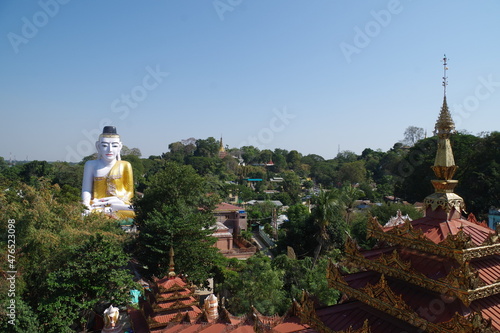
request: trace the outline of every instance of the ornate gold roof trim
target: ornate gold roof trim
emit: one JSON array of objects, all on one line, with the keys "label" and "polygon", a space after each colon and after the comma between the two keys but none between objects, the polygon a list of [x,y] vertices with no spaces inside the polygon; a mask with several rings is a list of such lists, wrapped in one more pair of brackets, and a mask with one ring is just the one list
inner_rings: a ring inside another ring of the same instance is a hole
[{"label": "ornate gold roof trim", "polygon": [[[448,213],[453,209],[461,212],[465,210],[465,204],[463,198],[454,193],[449,193],[437,192],[427,196],[424,200],[424,207],[430,207],[434,212],[437,208],[441,208]],[[438,182],[433,181],[433,186],[434,184],[436,188]],[[435,189],[438,191],[438,188]]]},{"label": "ornate gold roof trim", "polygon": [[426,237],[420,229],[414,229],[411,222],[407,221],[385,232],[375,217],[373,217],[368,220],[367,231],[368,237],[373,237],[380,240],[425,252],[447,257],[455,259],[460,264],[475,258],[479,258],[500,253],[500,241],[498,231],[489,235],[482,246],[477,246],[471,241],[470,236],[461,230],[455,235],[449,234],[446,239],[439,244],[434,243]]},{"label": "ornate gold roof trim", "polygon": [[300,303],[295,300],[293,304],[295,315],[300,319],[302,324],[306,324],[310,326],[320,333],[371,333],[371,330],[369,326],[368,320],[365,320],[362,327],[358,329],[352,329],[352,326],[346,330],[338,331],[334,331],[327,327],[323,322],[318,316],[315,310],[314,303],[307,292],[303,290]]},{"label": "ornate gold roof trim", "polygon": [[354,241],[348,237],[345,249],[347,258],[353,263],[367,270],[373,270],[385,275],[390,276],[441,294],[459,298],[468,307],[472,301],[493,295],[500,292],[500,281],[487,286],[484,281],[480,279],[478,271],[471,267],[467,261],[460,266],[451,269],[448,275],[437,280],[430,278],[411,267],[411,263],[402,259],[396,249],[392,253],[382,254],[377,259],[371,260],[364,257],[358,250]]},{"label": "ornate gold roof trim", "polygon": [[358,290],[353,288],[348,285],[344,278],[340,273],[339,268],[334,265],[329,265],[328,269],[329,273],[327,276],[329,286],[337,289],[342,292],[346,293],[349,297],[353,297],[358,300],[366,304],[391,316],[404,321],[414,326],[426,330],[428,322],[422,318],[409,307],[402,299],[401,295],[396,295],[388,286],[383,274],[376,285],[369,284],[365,287]]},{"label": "ornate gold roof trim", "polygon": [[[364,288],[356,289],[350,287],[340,273],[335,265],[329,265],[328,270],[337,270],[337,272],[330,272],[328,275],[328,284],[351,297],[361,301],[366,304],[389,315],[421,329],[426,332],[439,333],[476,332],[495,332],[489,330],[491,326],[491,322],[483,319],[480,313],[472,314],[466,318],[457,314],[453,319],[447,322],[438,324],[430,322],[419,316],[402,298],[402,296],[394,293],[387,283],[384,275],[382,274],[378,283],[374,285],[368,283]],[[332,277],[340,278],[342,280],[334,280]]]},{"label": "ornate gold roof trim", "polygon": [[438,324],[439,326],[447,331],[445,332],[460,332],[483,333],[496,333],[499,331],[491,326],[491,320],[483,318],[481,314],[477,312],[472,312],[468,317],[464,317],[456,313],[450,321]]}]

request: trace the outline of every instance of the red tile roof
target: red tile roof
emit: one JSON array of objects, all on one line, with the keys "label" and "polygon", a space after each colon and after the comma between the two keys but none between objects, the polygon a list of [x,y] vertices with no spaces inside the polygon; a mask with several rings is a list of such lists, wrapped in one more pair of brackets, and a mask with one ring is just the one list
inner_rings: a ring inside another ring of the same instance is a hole
[{"label": "red tile roof", "polygon": [[500,282],[500,255],[495,255],[473,260],[471,262],[471,266],[476,269],[479,273],[479,277],[487,284],[491,284]]},{"label": "red tile roof", "polygon": [[350,326],[353,329],[357,329],[361,328],[367,319],[370,327],[371,333],[385,333],[418,332],[417,328],[395,318],[389,316],[384,313],[370,307],[359,301],[355,301],[336,305],[317,310],[316,313],[324,324],[333,331],[347,330]]},{"label": "red tile roof", "polygon": [[216,212],[231,211],[238,211],[243,210],[243,208],[227,203],[223,202],[219,204],[216,207],[214,211]]},{"label": "red tile roof", "polygon": [[500,293],[492,296],[475,301],[471,303],[471,309],[478,312],[482,313],[483,317],[491,319],[493,327],[500,331]]},{"label": "red tile roof", "polygon": [[470,235],[472,242],[476,245],[481,245],[487,238],[490,234],[494,233],[494,230],[472,222],[462,219],[454,219],[446,221],[429,217],[425,217],[412,221],[411,223],[414,229],[418,229],[422,230],[425,236],[430,240],[437,244],[443,241],[449,234],[456,235],[462,227],[465,234]]}]

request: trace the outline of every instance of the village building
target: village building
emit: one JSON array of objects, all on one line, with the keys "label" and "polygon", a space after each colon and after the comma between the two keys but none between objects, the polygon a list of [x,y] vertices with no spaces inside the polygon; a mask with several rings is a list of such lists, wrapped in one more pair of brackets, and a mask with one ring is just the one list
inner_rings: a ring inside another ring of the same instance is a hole
[{"label": "village building", "polygon": [[225,257],[231,258],[246,259],[253,255],[257,250],[256,246],[243,238],[241,232],[247,230],[247,213],[243,208],[224,202],[217,205],[214,211],[214,215],[216,218],[216,229],[212,236],[217,238],[216,246]]}]

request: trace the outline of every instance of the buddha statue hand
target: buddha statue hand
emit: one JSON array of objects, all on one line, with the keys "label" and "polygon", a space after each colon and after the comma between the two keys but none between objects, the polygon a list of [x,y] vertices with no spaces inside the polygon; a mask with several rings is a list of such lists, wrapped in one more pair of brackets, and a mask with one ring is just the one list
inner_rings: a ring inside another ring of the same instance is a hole
[{"label": "buddha statue hand", "polygon": [[91,209],[103,209],[103,207],[106,212],[106,208],[110,208],[111,211],[128,210],[133,210],[132,206],[123,202],[122,200],[117,197],[111,196],[113,197],[107,197],[98,199],[94,199],[94,201],[92,205],[91,204]]}]

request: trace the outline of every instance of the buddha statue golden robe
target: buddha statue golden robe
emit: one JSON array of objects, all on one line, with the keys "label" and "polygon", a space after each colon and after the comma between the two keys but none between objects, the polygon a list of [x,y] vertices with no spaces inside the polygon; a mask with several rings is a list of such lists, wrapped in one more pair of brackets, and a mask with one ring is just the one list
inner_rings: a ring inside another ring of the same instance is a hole
[{"label": "buddha statue golden robe", "polygon": [[131,200],[134,194],[132,166],[129,162],[121,160],[120,155],[122,144],[114,126],[106,126],[96,143],[96,147],[98,152],[98,159],[85,162],[84,173],[82,188],[82,202],[88,209],[86,214],[94,211],[103,212],[119,219],[132,218],[136,216],[131,205]]}]

